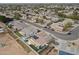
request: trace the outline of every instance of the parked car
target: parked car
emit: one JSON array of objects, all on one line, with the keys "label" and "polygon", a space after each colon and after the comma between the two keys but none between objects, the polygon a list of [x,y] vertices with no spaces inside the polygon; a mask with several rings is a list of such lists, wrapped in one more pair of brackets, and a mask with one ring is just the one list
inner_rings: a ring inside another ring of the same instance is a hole
[{"label": "parked car", "polygon": [[66,33],[69,35],[71,35],[71,32]]}]

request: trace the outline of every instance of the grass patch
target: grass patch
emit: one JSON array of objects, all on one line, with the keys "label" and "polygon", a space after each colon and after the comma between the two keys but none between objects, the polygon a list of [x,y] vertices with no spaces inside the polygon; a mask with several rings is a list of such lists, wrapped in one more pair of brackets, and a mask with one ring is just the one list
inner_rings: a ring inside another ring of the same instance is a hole
[{"label": "grass patch", "polygon": [[23,36],[17,31],[14,33],[20,37]]},{"label": "grass patch", "polygon": [[40,50],[39,49],[33,45],[31,43],[30,47],[31,47],[36,51]]}]

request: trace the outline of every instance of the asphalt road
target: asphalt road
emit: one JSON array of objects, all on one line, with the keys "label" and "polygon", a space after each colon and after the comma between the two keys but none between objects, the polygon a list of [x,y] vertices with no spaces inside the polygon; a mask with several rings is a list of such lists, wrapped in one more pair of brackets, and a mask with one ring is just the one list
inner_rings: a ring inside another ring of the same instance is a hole
[{"label": "asphalt road", "polygon": [[75,40],[79,38],[79,26],[72,30],[70,35],[66,34],[59,33],[46,28],[41,27],[43,26],[37,25],[34,23],[30,23],[32,22],[25,21],[25,22],[30,24],[41,29],[42,29],[47,32],[51,34],[60,39],[67,40]]},{"label": "asphalt road", "polygon": [[70,35],[66,34],[62,34],[54,31],[52,31],[48,29],[43,29],[46,31],[47,31],[55,36],[60,39],[67,40],[75,40],[79,38],[79,25],[78,27],[73,30],[72,30]]}]

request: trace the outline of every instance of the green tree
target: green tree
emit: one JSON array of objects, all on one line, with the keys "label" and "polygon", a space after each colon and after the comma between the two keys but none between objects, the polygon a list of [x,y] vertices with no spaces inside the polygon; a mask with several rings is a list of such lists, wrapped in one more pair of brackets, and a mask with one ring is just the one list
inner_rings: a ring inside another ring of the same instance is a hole
[{"label": "green tree", "polygon": [[10,28],[12,28],[14,26],[10,24],[10,25],[7,26]]},{"label": "green tree", "polygon": [[1,16],[0,14],[0,21],[3,22],[4,22],[6,17],[5,16]]},{"label": "green tree", "polygon": [[14,19],[20,20],[20,17],[23,17],[18,13],[14,13]]},{"label": "green tree", "polygon": [[67,31],[68,29],[68,28],[72,27],[72,23],[70,22],[69,22],[65,24],[63,30],[63,31]]},{"label": "green tree", "polygon": [[66,15],[62,13],[58,13],[58,16],[61,17],[66,18],[67,16]]},{"label": "green tree", "polygon": [[72,14],[77,16],[78,14],[79,13],[75,10],[72,12],[74,13]]},{"label": "green tree", "polygon": [[43,24],[44,22],[44,20],[42,19],[36,18],[36,23],[40,23]]}]

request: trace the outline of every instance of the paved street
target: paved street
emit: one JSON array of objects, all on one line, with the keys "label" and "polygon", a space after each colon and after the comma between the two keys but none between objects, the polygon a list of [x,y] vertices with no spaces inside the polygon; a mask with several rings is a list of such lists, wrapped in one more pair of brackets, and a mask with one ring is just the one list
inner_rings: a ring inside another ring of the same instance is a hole
[{"label": "paved street", "polygon": [[72,30],[70,35],[59,33],[46,28],[41,27],[43,26],[37,25],[36,24],[26,21],[28,23],[34,26],[44,30],[44,31],[49,32],[49,33],[54,35],[56,37],[60,39],[67,40],[75,40],[79,38],[79,26]]}]

